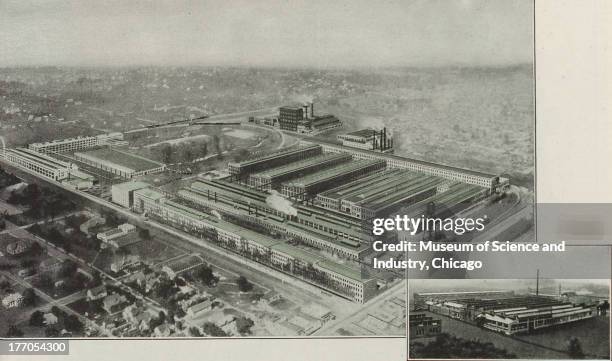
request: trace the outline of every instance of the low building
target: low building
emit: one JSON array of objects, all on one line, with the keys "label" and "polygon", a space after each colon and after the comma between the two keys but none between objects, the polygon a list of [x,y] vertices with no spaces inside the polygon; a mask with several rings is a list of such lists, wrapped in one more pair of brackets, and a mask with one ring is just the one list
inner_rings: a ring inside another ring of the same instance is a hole
[{"label": "low building", "polygon": [[170,326],[168,324],[164,323],[164,324],[157,326],[153,331],[155,337],[166,337],[170,336],[171,332],[172,331]]},{"label": "low building", "polygon": [[173,279],[177,276],[183,273],[193,269],[203,264],[203,260],[197,255],[188,255],[190,256],[183,257],[176,260],[171,261],[162,266],[161,271],[167,274],[169,278]]},{"label": "low building", "polygon": [[39,267],[39,273],[48,273],[54,275],[61,270],[63,263],[63,261],[59,259],[52,257],[51,257],[40,262]]},{"label": "low building", "polygon": [[195,317],[202,313],[212,310],[212,301],[208,300],[205,300],[201,302],[193,305],[188,308],[186,313],[191,317]]},{"label": "low building", "polygon": [[385,152],[391,151],[393,147],[393,140],[387,133],[386,128],[380,131],[369,129],[364,129],[343,134],[337,136],[338,140],[342,141],[342,145],[350,147],[368,150],[375,150]]},{"label": "low building", "polygon": [[419,313],[415,314],[409,314],[409,339],[431,337],[439,335],[442,331],[442,323],[440,319],[434,318],[423,313]]},{"label": "low building", "polygon": [[107,244],[111,241],[136,232],[136,226],[126,223],[120,225],[116,228],[111,229],[107,231],[103,232],[97,234],[97,238],[103,242],[103,243]]},{"label": "low building", "polygon": [[104,148],[90,151],[74,153],[74,157],[81,162],[127,179],[144,175],[162,172],[166,168],[164,164],[126,152],[111,148]]},{"label": "low building", "polygon": [[2,299],[2,305],[6,308],[12,308],[21,306],[24,300],[23,294],[16,292],[9,294]]},{"label": "low building", "polygon": [[122,256],[117,259],[111,263],[110,267],[111,271],[117,273],[125,269],[138,266],[141,264],[140,257],[137,255],[129,255],[125,256]]},{"label": "low building", "polygon": [[21,239],[10,243],[6,246],[6,252],[7,254],[15,256],[20,255],[28,251],[31,245],[31,243]]},{"label": "low building", "polygon": [[87,299],[90,301],[96,300],[104,298],[108,295],[105,285],[101,285],[96,287],[92,288],[87,291]]},{"label": "low building", "polygon": [[103,300],[102,305],[103,309],[107,311],[110,314],[116,313],[123,308],[128,301],[126,297],[119,294],[115,293],[106,296]]},{"label": "low building", "polygon": [[46,154],[25,148],[17,148],[13,149],[7,149],[5,152],[5,159],[10,162],[22,168],[27,169],[45,178],[58,182],[68,178],[71,171],[78,169],[76,165],[71,163],[65,162],[52,157]]}]

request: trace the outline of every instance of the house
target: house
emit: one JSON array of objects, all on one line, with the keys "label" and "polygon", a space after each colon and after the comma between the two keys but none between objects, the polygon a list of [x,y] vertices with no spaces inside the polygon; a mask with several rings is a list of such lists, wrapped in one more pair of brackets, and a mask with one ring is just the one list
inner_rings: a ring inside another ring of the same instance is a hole
[{"label": "house", "polygon": [[126,256],[122,256],[115,260],[110,266],[111,271],[112,271],[116,273],[121,271],[129,267],[134,267],[140,265],[140,257],[137,255],[128,255]]},{"label": "house", "polygon": [[7,254],[15,256],[20,255],[24,253],[30,248],[31,244],[28,242],[24,240],[18,240],[8,244],[6,248],[6,252]]},{"label": "house", "polygon": [[6,308],[10,308],[19,307],[23,302],[24,298],[22,294],[17,292],[9,294],[2,299],[2,305]]},{"label": "house", "polygon": [[79,226],[80,231],[86,234],[89,233],[89,228],[104,224],[106,223],[106,219],[102,217],[96,216],[94,216]]},{"label": "house", "polygon": [[127,307],[126,307],[122,313],[123,318],[135,328],[136,328],[140,331],[145,331],[149,330],[150,321],[155,317],[150,310],[140,306],[132,305]]},{"label": "house", "polygon": [[97,238],[105,244],[109,244],[108,243],[113,240],[124,236],[136,232],[136,227],[128,223],[124,223],[115,228],[97,234]]},{"label": "house", "polygon": [[150,272],[145,274],[143,271],[138,271],[132,275],[128,278],[128,282],[134,282],[142,289],[144,289],[144,292],[147,293],[159,282],[159,278],[154,272]]},{"label": "house", "polygon": [[100,286],[92,288],[87,291],[87,299],[90,301],[101,299],[107,296],[108,294],[105,285],[100,285]]},{"label": "house", "polygon": [[59,318],[52,313],[46,313],[42,316],[44,317],[44,321],[43,321],[45,325],[53,325],[57,323]]},{"label": "house", "polygon": [[62,267],[63,261],[59,259],[52,257],[51,257],[40,262],[39,267],[39,273],[49,273],[53,275],[54,275],[58,272],[59,272]]},{"label": "house", "polygon": [[195,304],[191,306],[187,309],[187,314],[191,316],[192,317],[194,317],[203,312],[209,311],[212,310],[212,301],[208,300],[205,300],[205,301]]},{"label": "house", "polygon": [[158,326],[153,330],[154,332],[155,337],[166,337],[170,336],[171,332],[171,329],[169,325],[164,323],[164,324]]},{"label": "house", "polygon": [[167,274],[170,279],[174,279],[175,277],[200,265],[204,263],[201,257],[197,255],[190,255],[176,260],[171,261],[165,264],[161,269],[161,271]]},{"label": "house", "polygon": [[114,293],[116,294],[111,294],[106,296],[103,300],[103,308],[110,314],[114,313],[121,309],[122,306],[126,303],[127,303],[127,299],[125,296],[121,295]]}]

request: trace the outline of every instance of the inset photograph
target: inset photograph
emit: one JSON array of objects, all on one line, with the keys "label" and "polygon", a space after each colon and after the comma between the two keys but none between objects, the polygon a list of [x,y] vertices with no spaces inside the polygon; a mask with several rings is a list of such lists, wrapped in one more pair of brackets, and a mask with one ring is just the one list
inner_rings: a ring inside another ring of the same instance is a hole
[{"label": "inset photograph", "polygon": [[610,280],[545,279],[535,275],[535,279],[499,280],[474,279],[470,280],[409,280],[409,287],[408,358],[416,359],[610,359]]}]

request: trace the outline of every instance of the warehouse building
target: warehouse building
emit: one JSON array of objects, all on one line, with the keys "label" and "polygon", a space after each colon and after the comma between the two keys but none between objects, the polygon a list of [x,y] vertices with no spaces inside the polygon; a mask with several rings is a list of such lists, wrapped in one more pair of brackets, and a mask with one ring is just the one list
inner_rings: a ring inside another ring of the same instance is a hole
[{"label": "warehouse building", "polygon": [[337,139],[341,141],[343,146],[357,148],[367,150],[375,150],[384,152],[388,152],[392,151],[393,145],[393,138],[387,134],[386,128],[382,129],[384,130],[378,131],[371,129],[363,129],[356,131],[338,135]]},{"label": "warehouse building", "polygon": [[232,162],[228,164],[229,173],[239,178],[243,177],[249,174],[264,171],[271,168],[288,164],[297,161],[312,157],[317,156],[322,154],[322,148],[318,145],[306,145],[308,146],[290,147],[271,153],[267,153],[262,155],[257,155],[250,159],[240,162]]},{"label": "warehouse building", "polygon": [[493,190],[508,183],[508,179],[499,176],[457,167],[448,166],[409,158],[370,150],[347,147],[317,138],[306,139],[305,144],[320,144],[323,148],[323,152],[344,152],[352,155],[354,159],[385,160],[388,168],[396,168],[409,170],[439,177],[463,183],[477,185],[492,191]]},{"label": "warehouse building", "polygon": [[449,317],[479,324],[485,328],[508,335],[519,333],[528,333],[540,329],[587,319],[596,316],[596,311],[592,306],[578,305],[567,302],[560,301],[552,297],[533,295],[515,295],[510,291],[488,291],[482,292],[428,293],[414,294],[414,304],[416,309],[423,309]]},{"label": "warehouse building", "polygon": [[357,218],[367,220],[379,216],[383,216],[403,206],[407,206],[429,198],[439,192],[445,180],[441,178],[410,172],[403,170],[395,169],[372,175],[327,191],[317,195],[315,203],[325,208],[337,210]]},{"label": "warehouse building", "polygon": [[274,189],[279,189],[280,183],[286,181],[304,176],[326,168],[350,161],[353,158],[347,154],[330,154],[328,153],[301,161],[290,163],[284,166],[277,167],[250,175],[248,182],[249,186],[259,189],[268,191]]},{"label": "warehouse building", "polygon": [[150,184],[143,182],[131,181],[127,182],[118,184],[113,184],[111,188],[111,192],[112,202],[120,205],[126,208],[131,209],[134,204],[134,192],[140,189],[148,188]]},{"label": "warehouse building", "polygon": [[[210,235],[215,234],[218,241],[237,253],[243,254],[246,252],[257,257],[260,262],[285,271],[356,302],[363,303],[376,294],[377,288],[375,280],[362,277],[360,271],[335,262],[317,254],[305,251],[295,246],[286,243],[279,239],[275,239],[260,233],[249,230],[176,202],[166,199],[163,194],[151,189],[140,189],[135,192],[135,204],[142,204],[137,209],[141,212],[171,224],[175,227],[187,231],[208,231]],[[318,277],[309,273],[313,268],[320,273]]]},{"label": "warehouse building", "polygon": [[282,183],[281,188],[281,193],[288,197],[300,200],[310,199],[315,197],[317,193],[327,190],[337,185],[346,183],[365,176],[375,171],[384,169],[386,165],[383,160],[361,160],[338,166],[311,174],[297,179]]},{"label": "warehouse building", "polygon": [[31,149],[23,148],[16,148],[14,149],[7,149],[5,153],[5,159],[14,164],[38,174],[48,179],[56,181],[61,181],[69,178],[70,172],[78,169],[76,165],[56,159],[48,155]]},{"label": "warehouse building", "polygon": [[131,178],[161,172],[165,170],[165,165],[136,155],[110,148],[104,148],[85,152],[80,152],[74,153],[75,159],[89,165],[124,178],[131,179]]},{"label": "warehouse building", "polygon": [[295,204],[296,216],[290,216],[281,211],[270,206],[266,201],[269,195],[238,184],[219,180],[203,180],[192,183],[190,187],[180,190],[177,195],[193,204],[227,214],[238,216],[269,229],[286,234],[335,255],[352,259],[358,259],[370,250],[366,242],[371,233],[366,231],[360,221],[335,212],[326,211],[317,207]]},{"label": "warehouse building", "polygon": [[112,144],[117,144],[123,142],[123,133],[117,132],[104,134],[96,136],[83,136],[65,139],[55,140],[48,142],[33,143],[28,145],[28,148],[39,152],[58,153],[64,153],[93,148],[100,146],[104,146]]}]

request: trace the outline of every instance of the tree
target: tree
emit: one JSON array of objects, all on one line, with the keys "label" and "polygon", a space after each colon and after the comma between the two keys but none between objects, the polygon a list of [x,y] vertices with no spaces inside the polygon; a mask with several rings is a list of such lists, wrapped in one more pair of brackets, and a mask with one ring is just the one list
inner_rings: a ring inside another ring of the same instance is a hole
[{"label": "tree", "polygon": [[189,330],[189,334],[194,337],[201,337],[203,336],[199,329],[195,327],[190,327]]},{"label": "tree", "polygon": [[568,340],[567,345],[567,352],[570,357],[574,359],[581,359],[585,356],[582,350],[581,345],[581,344],[578,338],[574,337],[573,337]]},{"label": "tree", "polygon": [[242,335],[250,334],[251,333],[250,328],[254,325],[254,321],[249,318],[243,317],[239,317],[235,319],[236,325],[236,327],[239,333]]},{"label": "tree", "polygon": [[229,336],[225,332],[225,331],[215,324],[211,322],[205,322],[202,327],[203,331],[208,335],[215,337],[224,337]]},{"label": "tree", "polygon": [[143,228],[139,228],[139,237],[144,240],[149,240],[151,237],[149,229]]},{"label": "tree", "polygon": [[60,334],[59,330],[53,327],[47,327],[45,330],[45,337],[49,337],[47,338],[54,337],[59,337],[60,335]]},{"label": "tree", "polygon": [[160,154],[161,152],[161,158],[163,163],[167,164],[171,163],[172,157],[172,153],[173,153],[171,144],[165,143],[161,145]]},{"label": "tree", "polygon": [[237,278],[236,283],[238,287],[241,292],[248,292],[252,290],[253,289],[253,285],[243,276],[242,275]]},{"label": "tree", "polygon": [[73,261],[69,259],[66,259],[62,264],[59,272],[59,276],[62,277],[68,277],[73,276],[76,272],[78,268],[78,265]]},{"label": "tree", "polygon": [[84,326],[83,324],[76,315],[69,315],[64,318],[64,325],[66,329],[67,330],[71,332],[79,332],[83,330]]},{"label": "tree", "polygon": [[605,316],[610,308],[610,305],[608,301],[606,300],[604,300],[598,307],[602,316]]},{"label": "tree", "polygon": [[14,325],[9,325],[7,332],[6,337],[21,337],[24,335],[23,331],[22,331]]},{"label": "tree", "polygon": [[40,326],[44,325],[44,313],[38,310],[34,312],[33,312],[30,317],[29,324],[31,326]]},{"label": "tree", "polygon": [[198,279],[204,284],[210,287],[216,285],[219,280],[220,279],[216,276],[215,276],[211,268],[205,265],[203,265],[196,269],[194,273],[195,273],[194,276]]},{"label": "tree", "polygon": [[34,306],[36,303],[36,295],[33,288],[28,288],[23,292],[22,296],[24,301],[22,301],[24,306]]}]

